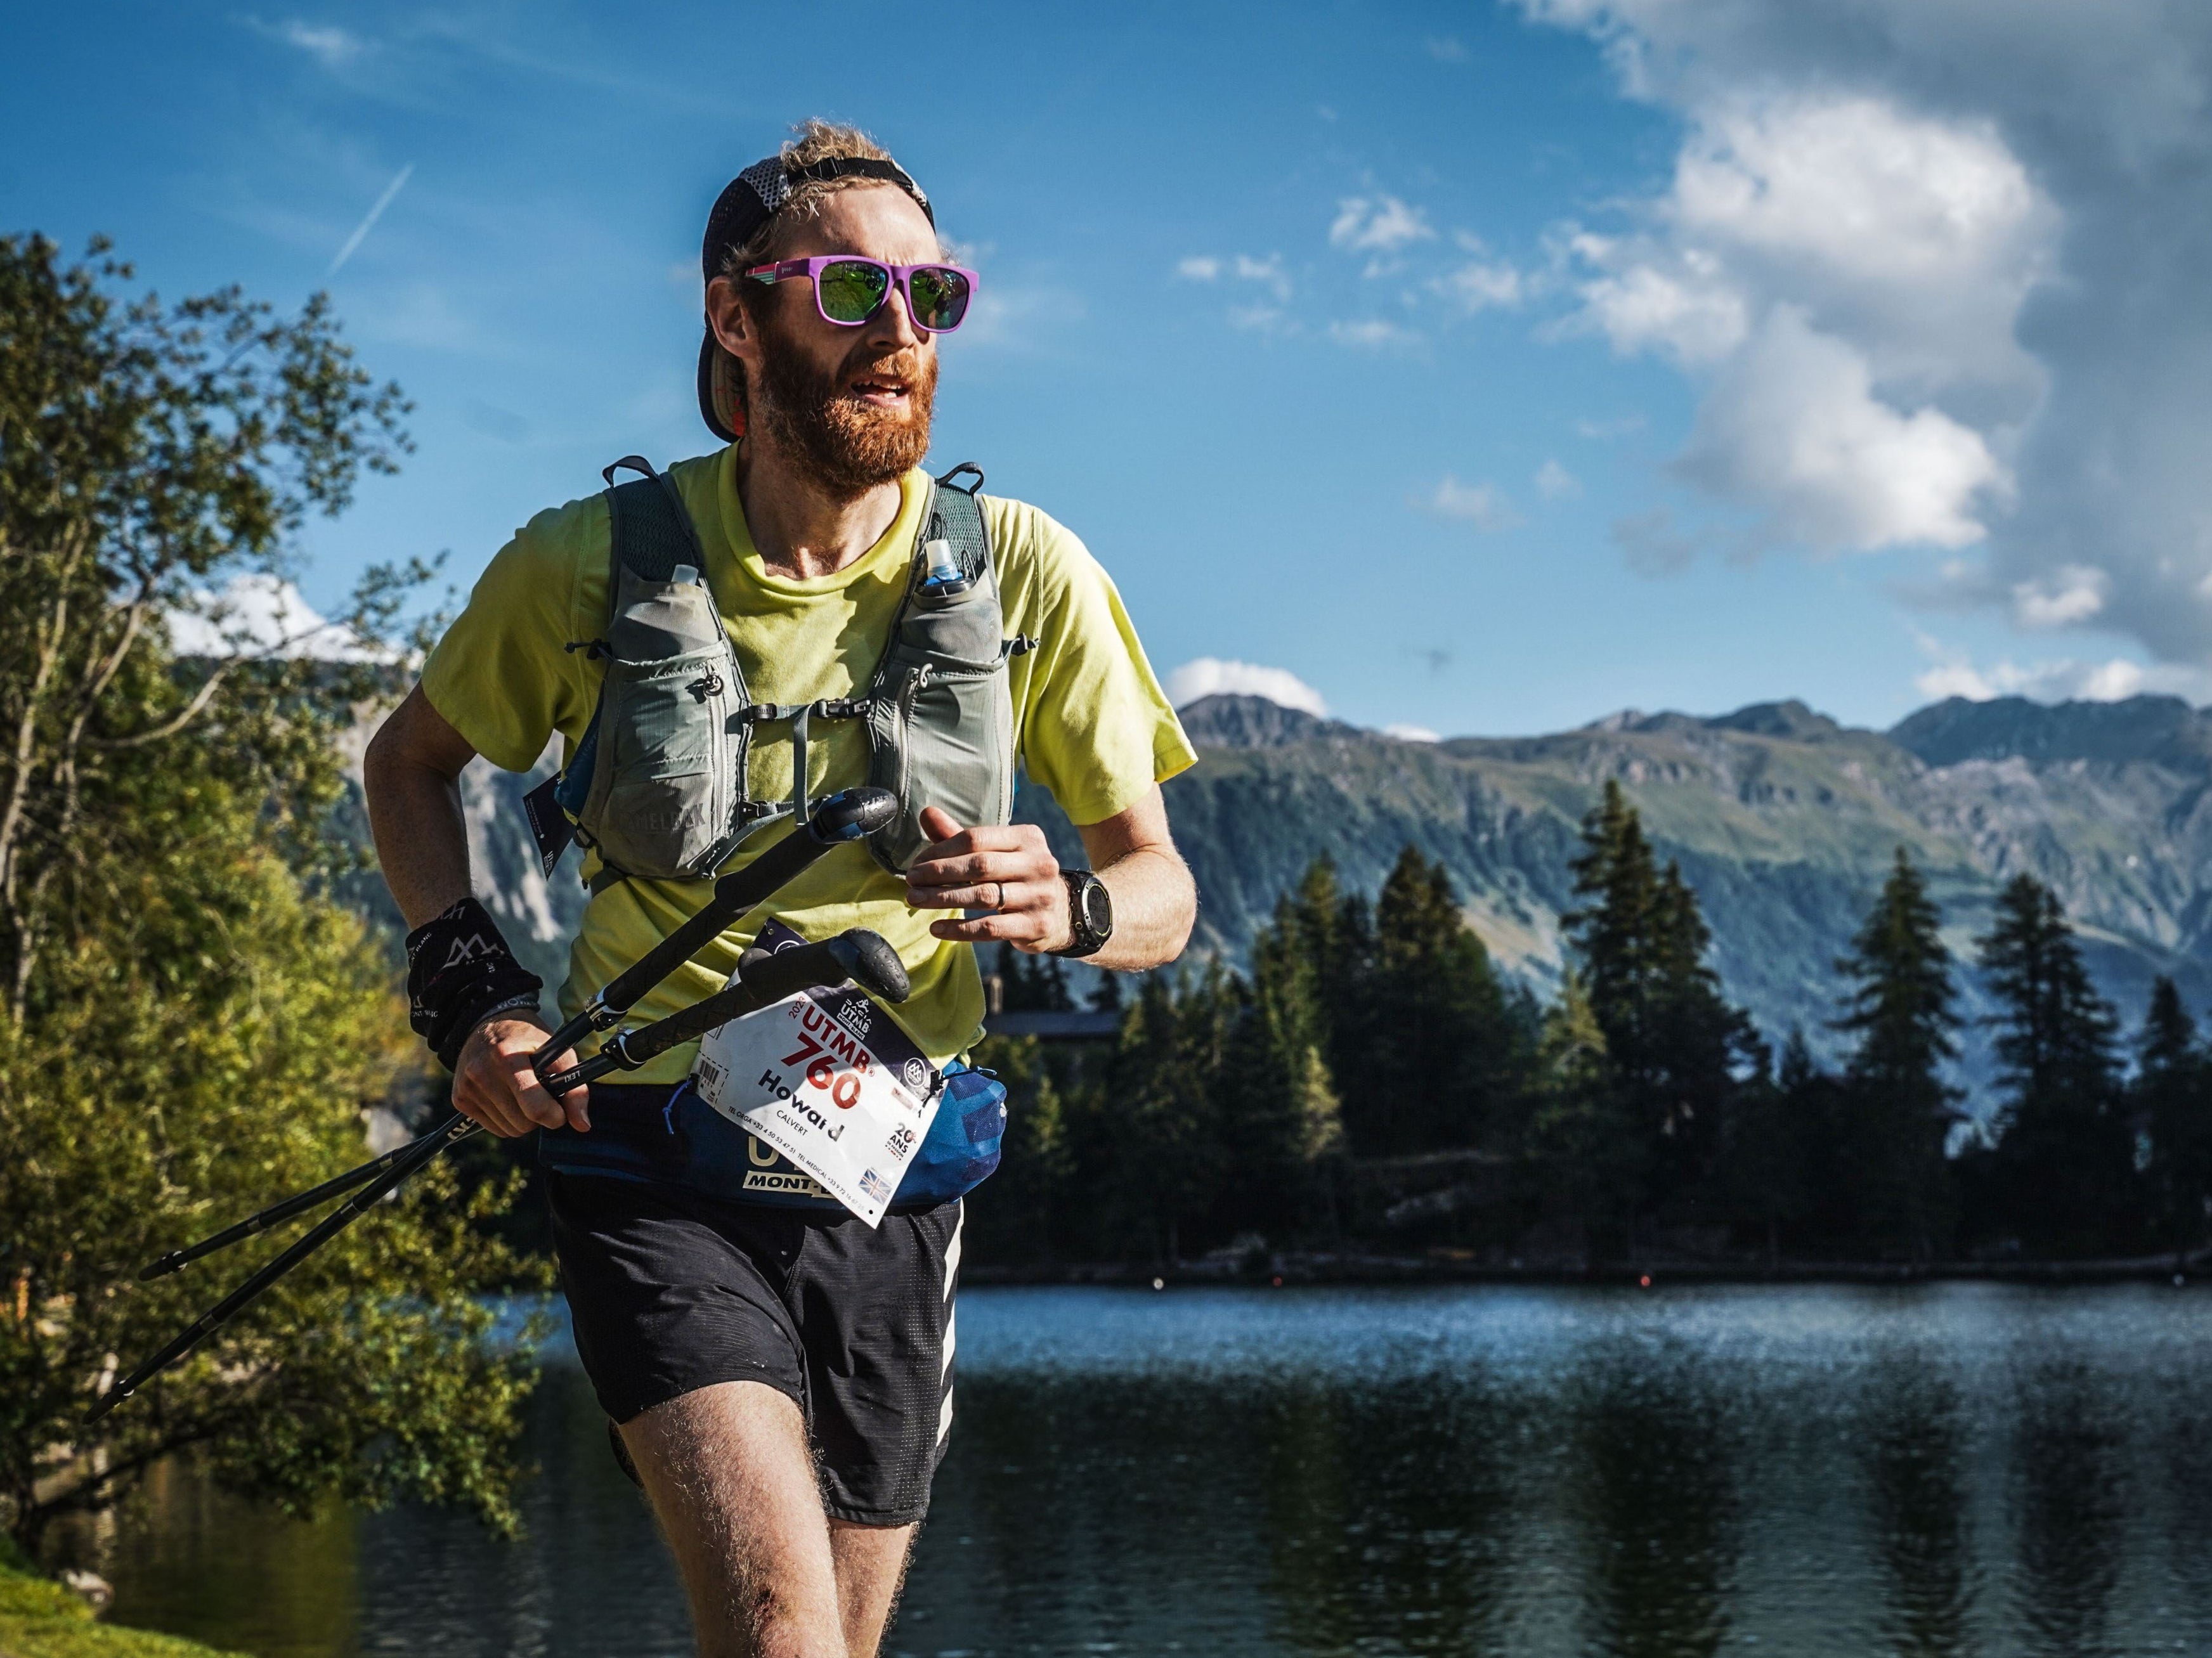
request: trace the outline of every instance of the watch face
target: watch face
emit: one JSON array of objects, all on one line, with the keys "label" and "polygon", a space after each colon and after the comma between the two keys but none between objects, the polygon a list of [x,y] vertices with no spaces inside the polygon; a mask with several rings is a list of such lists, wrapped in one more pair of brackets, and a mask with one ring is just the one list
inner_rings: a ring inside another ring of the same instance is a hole
[{"label": "watch face", "polygon": [[1081,920],[1084,930],[1102,941],[1111,933],[1113,924],[1109,894],[1103,884],[1094,879],[1082,883],[1080,888]]}]

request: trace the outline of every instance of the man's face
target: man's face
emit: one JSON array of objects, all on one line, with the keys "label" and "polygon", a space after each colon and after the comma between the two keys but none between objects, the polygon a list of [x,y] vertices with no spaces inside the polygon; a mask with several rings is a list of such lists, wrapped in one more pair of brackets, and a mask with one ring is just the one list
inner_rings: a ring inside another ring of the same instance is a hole
[{"label": "man's face", "polygon": [[[795,279],[765,288],[755,283],[745,295],[750,350],[726,337],[725,341],[750,367],[748,424],[794,458],[825,490],[850,498],[902,477],[927,452],[938,363],[934,337],[913,327],[904,294],[895,288],[877,317],[860,327],[834,325],[820,315],[809,282]],[[936,234],[918,206],[896,185],[872,185],[837,192],[775,253],[778,260],[846,252],[893,264],[927,262],[940,257]]]}]

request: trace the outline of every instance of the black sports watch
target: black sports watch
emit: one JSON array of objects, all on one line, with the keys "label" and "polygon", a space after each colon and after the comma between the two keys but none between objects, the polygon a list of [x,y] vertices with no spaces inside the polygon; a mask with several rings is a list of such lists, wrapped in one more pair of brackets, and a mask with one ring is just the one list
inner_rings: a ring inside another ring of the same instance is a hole
[{"label": "black sports watch", "polygon": [[1078,958],[1093,955],[1109,942],[1115,929],[1110,894],[1103,881],[1087,869],[1064,869],[1060,872],[1068,891],[1072,939],[1068,945],[1051,953],[1065,957]]}]

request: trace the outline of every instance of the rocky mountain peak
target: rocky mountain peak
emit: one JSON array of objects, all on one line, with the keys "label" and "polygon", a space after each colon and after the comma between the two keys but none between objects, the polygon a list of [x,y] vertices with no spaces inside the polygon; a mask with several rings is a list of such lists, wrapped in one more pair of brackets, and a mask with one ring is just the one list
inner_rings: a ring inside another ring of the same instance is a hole
[{"label": "rocky mountain peak", "polygon": [[1177,710],[1182,727],[1194,746],[1238,749],[1278,749],[1329,738],[1370,738],[1375,735],[1347,724],[1283,706],[1262,696],[1224,693],[1200,698]]},{"label": "rocky mountain peak", "polygon": [[2114,763],[2145,760],[2197,771],[2212,766],[2212,719],[2177,696],[2142,695],[2116,701],[2071,701],[2045,705],[2017,695],[1976,701],[1956,696],[1916,712],[1889,731],[1889,738],[1932,766],[2019,757],[2034,762],[2081,760]]}]

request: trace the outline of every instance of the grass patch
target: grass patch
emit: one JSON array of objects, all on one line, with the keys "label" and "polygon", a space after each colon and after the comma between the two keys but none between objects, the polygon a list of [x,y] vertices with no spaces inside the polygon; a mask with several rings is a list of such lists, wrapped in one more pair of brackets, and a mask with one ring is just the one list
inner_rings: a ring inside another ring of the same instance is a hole
[{"label": "grass patch", "polygon": [[62,1585],[25,1570],[15,1552],[0,1540],[0,1658],[223,1658],[214,1649],[181,1638],[98,1623],[83,1600]]}]

